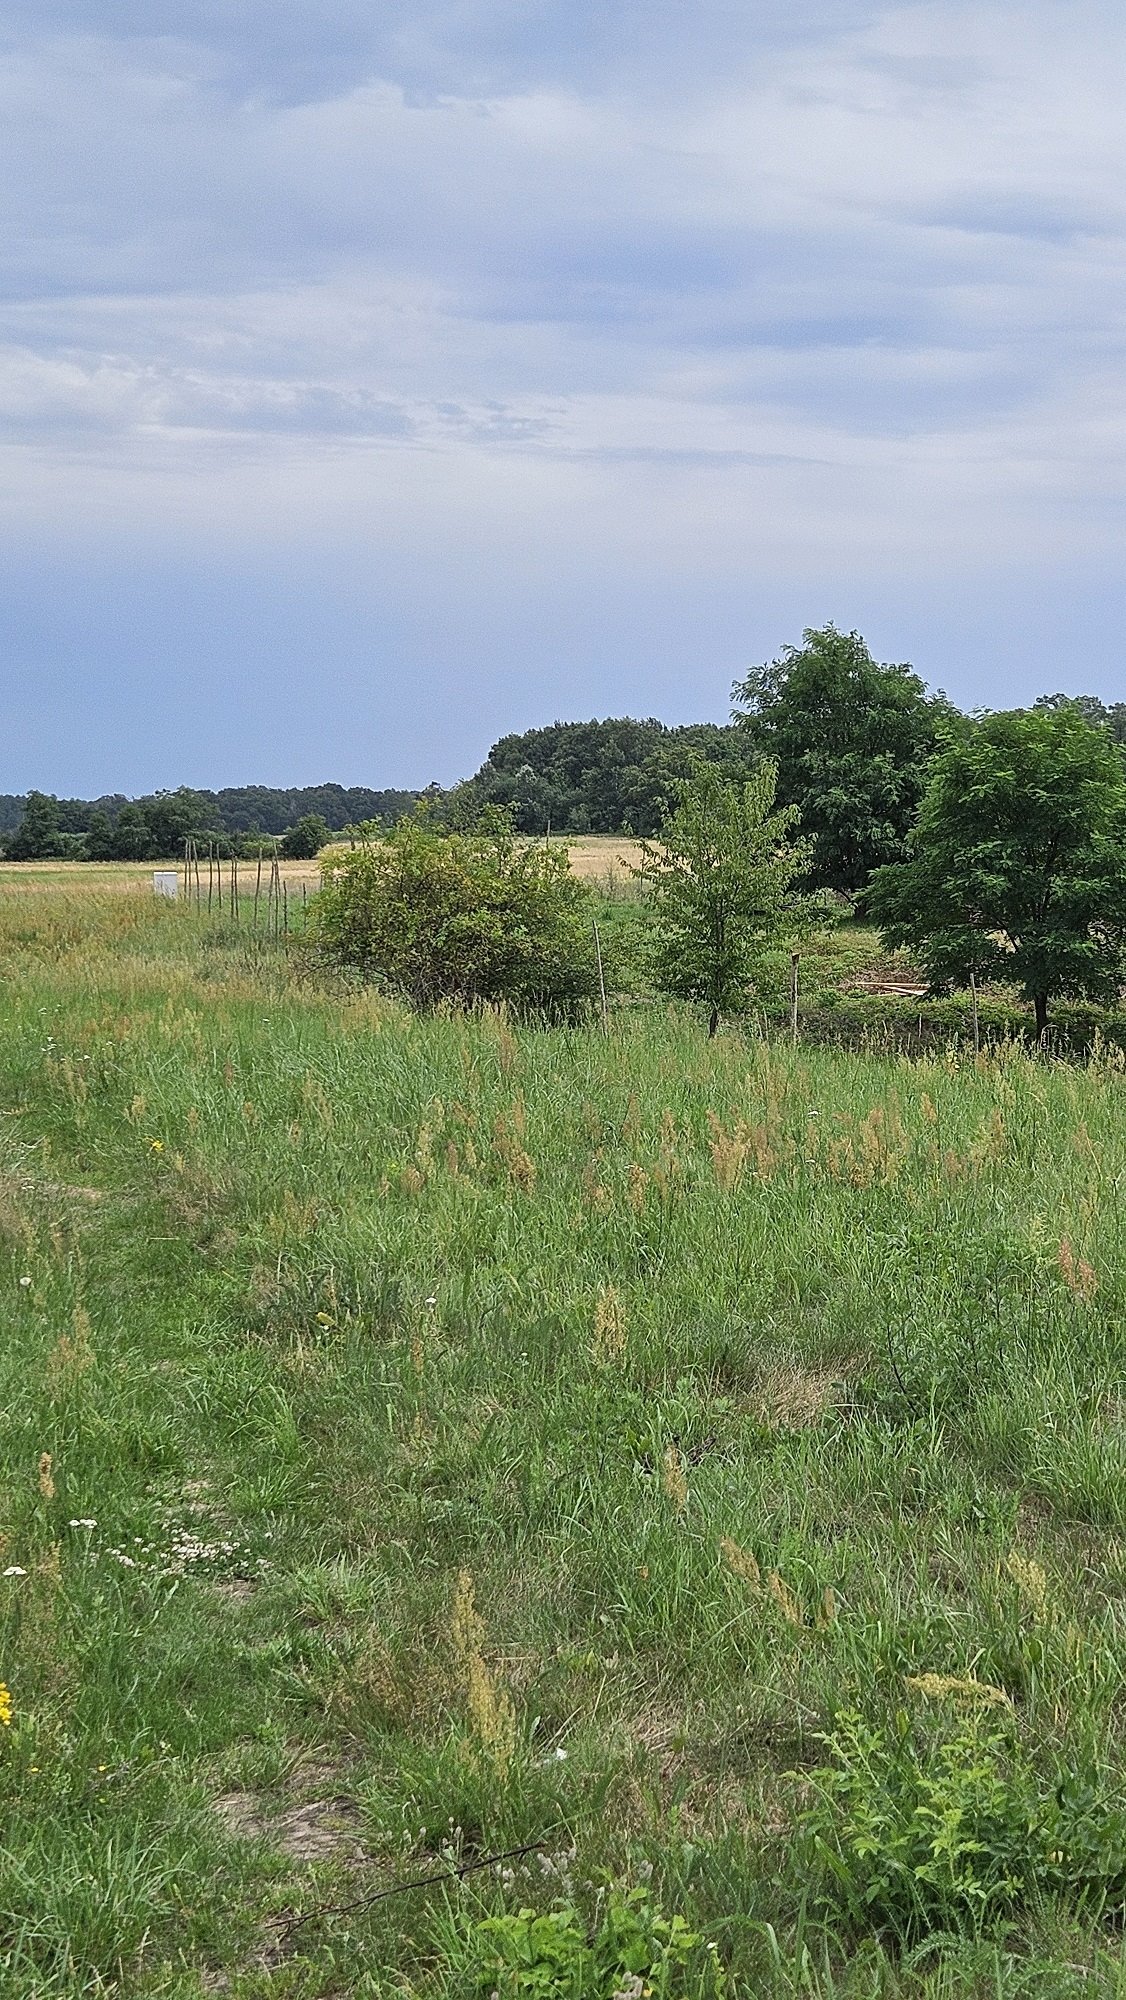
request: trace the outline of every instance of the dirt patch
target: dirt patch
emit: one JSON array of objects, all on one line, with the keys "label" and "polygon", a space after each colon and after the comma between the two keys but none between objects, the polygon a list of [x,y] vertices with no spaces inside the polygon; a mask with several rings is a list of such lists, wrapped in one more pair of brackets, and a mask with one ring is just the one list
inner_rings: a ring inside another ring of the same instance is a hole
[{"label": "dirt patch", "polygon": [[290,1858],[302,1863],[330,1860],[346,1860],[358,1866],[370,1859],[359,1837],[360,1816],[354,1804],[348,1799],[338,1797],[312,1801],[292,1808],[278,1818],[272,1831],[277,1843]]},{"label": "dirt patch", "polygon": [[333,1860],[356,1866],[371,1860],[360,1837],[360,1814],[355,1804],[345,1796],[328,1796],[310,1799],[277,1812],[257,1794],[240,1789],[220,1796],[213,1805],[230,1839],[267,1841],[300,1865]]},{"label": "dirt patch", "polygon": [[214,1800],[214,1809],[222,1822],[226,1832],[232,1839],[255,1840],[266,1838],[270,1830],[261,1801],[255,1794],[245,1791],[232,1791]]}]

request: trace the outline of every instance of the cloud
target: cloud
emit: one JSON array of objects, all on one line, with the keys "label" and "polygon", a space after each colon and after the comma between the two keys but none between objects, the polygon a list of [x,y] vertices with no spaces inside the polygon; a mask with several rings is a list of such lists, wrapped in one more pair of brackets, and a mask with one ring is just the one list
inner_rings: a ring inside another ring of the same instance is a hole
[{"label": "cloud", "polygon": [[[528,672],[553,674],[550,568],[591,579],[591,642],[615,575],[639,622],[662,566],[680,566],[687,649],[707,592],[748,603],[782,580],[792,636],[835,577],[868,603],[950,584],[969,597],[990,568],[1015,592],[1031,566],[1071,590],[1115,590],[1126,416],[1121,363],[1126,223],[1120,95],[1126,21],[1106,0],[861,5],[704,0],[689,13],[669,0],[447,0],[447,4],[196,0],[20,0],[9,8],[0,115],[6,159],[0,182],[0,514],[54,538],[60,590],[96,542],[128,595],[159,544],[249,565],[270,549],[348,580],[356,564],[390,565],[412,630],[411,577],[449,595],[460,619],[506,620],[501,591],[544,607]],[[608,706],[629,681],[607,660]],[[722,705],[723,667],[698,697]]]}]

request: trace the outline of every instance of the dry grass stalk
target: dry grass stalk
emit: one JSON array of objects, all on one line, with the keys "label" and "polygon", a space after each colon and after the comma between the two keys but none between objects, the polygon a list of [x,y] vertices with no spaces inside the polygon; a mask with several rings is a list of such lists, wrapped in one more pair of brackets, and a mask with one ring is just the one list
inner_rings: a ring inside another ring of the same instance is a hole
[{"label": "dry grass stalk", "polygon": [[513,1704],[506,1690],[497,1686],[483,1656],[484,1622],[476,1611],[473,1578],[467,1568],[460,1569],[456,1580],[449,1626],[452,1645],[464,1677],[467,1705],[473,1740],[467,1749],[474,1762],[485,1765],[498,1783],[505,1782],[516,1751],[516,1718]]},{"label": "dry grass stalk", "polygon": [[626,1330],[624,1308],[617,1288],[611,1284],[601,1287],[596,1299],[593,1323],[593,1347],[596,1358],[603,1362],[619,1362],[624,1353],[626,1345]]},{"label": "dry grass stalk", "polygon": [[1072,1294],[1086,1304],[1093,1298],[1098,1288],[1098,1279],[1093,1267],[1084,1259],[1076,1255],[1069,1238],[1065,1237],[1060,1242],[1057,1261],[1064,1283]]},{"label": "dry grass stalk", "polygon": [[766,1581],[767,1589],[788,1623],[798,1627],[805,1626],[805,1610],[802,1602],[790,1588],[777,1570],[772,1570],[768,1575]]},{"label": "dry grass stalk", "polygon": [[688,1500],[688,1488],[681,1454],[675,1444],[669,1444],[663,1454],[661,1464],[661,1481],[664,1492],[679,1513],[685,1510]]},{"label": "dry grass stalk", "polygon": [[906,1677],[906,1685],[914,1692],[928,1699],[949,1699],[981,1707],[1012,1707],[1011,1698],[1004,1690],[994,1685],[969,1678],[931,1673]]},{"label": "dry grass stalk", "polygon": [[1042,1565],[1032,1559],[1025,1558],[1015,1549],[1006,1557],[1005,1567],[1009,1574],[1016,1582],[1021,1593],[1030,1604],[1037,1619],[1043,1621],[1048,1615],[1048,1585],[1046,1573]]},{"label": "dry grass stalk", "polygon": [[53,1464],[51,1454],[45,1451],[40,1454],[38,1465],[38,1486],[40,1494],[47,1502],[55,1499],[56,1489],[52,1470]]},{"label": "dry grass stalk", "polygon": [[722,1537],[719,1542],[720,1555],[732,1573],[756,1592],[761,1589],[762,1579],[760,1567],[753,1554],[729,1537]]}]

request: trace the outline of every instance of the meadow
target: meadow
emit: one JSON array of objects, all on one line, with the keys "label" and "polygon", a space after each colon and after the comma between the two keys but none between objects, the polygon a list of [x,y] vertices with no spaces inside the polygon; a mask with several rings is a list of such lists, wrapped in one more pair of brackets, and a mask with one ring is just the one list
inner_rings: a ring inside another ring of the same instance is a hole
[{"label": "meadow", "polygon": [[635,1005],[587,1028],[534,1029],[497,1016],[417,1018],[373,994],[328,985],[274,940],[81,872],[0,900],[0,1288],[5,1301],[0,1469],[0,1990],[14,2000],[229,1994],[236,2000],[446,2000],[506,1994],[664,2000],[1004,2000],[1126,1993],[1126,1759],[1121,1734],[1126,1596],[1126,1381],[1123,1360],[1126,1080],[1114,1049],[1073,1064],[955,1046],[911,1056],[804,1046],[729,1027],[710,1044],[687,1012]]}]

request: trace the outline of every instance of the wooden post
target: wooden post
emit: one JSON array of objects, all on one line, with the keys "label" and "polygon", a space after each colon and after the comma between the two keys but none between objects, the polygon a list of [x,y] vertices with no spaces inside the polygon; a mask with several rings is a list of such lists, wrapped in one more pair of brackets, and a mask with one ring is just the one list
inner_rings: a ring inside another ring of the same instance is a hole
[{"label": "wooden post", "polygon": [[596,949],[596,955],[601,1001],[601,1016],[604,1035],[608,1035],[607,1002],[603,963],[601,951],[599,929],[596,921],[592,921],[592,927]]},{"label": "wooden post", "polygon": [[261,847],[259,847],[257,862],[253,911],[253,920],[254,928],[257,929],[262,870],[262,858]]},{"label": "wooden post", "polygon": [[791,1045],[796,1049],[798,1037],[799,968],[800,954],[795,949],[791,954],[790,981],[790,1013]]}]

